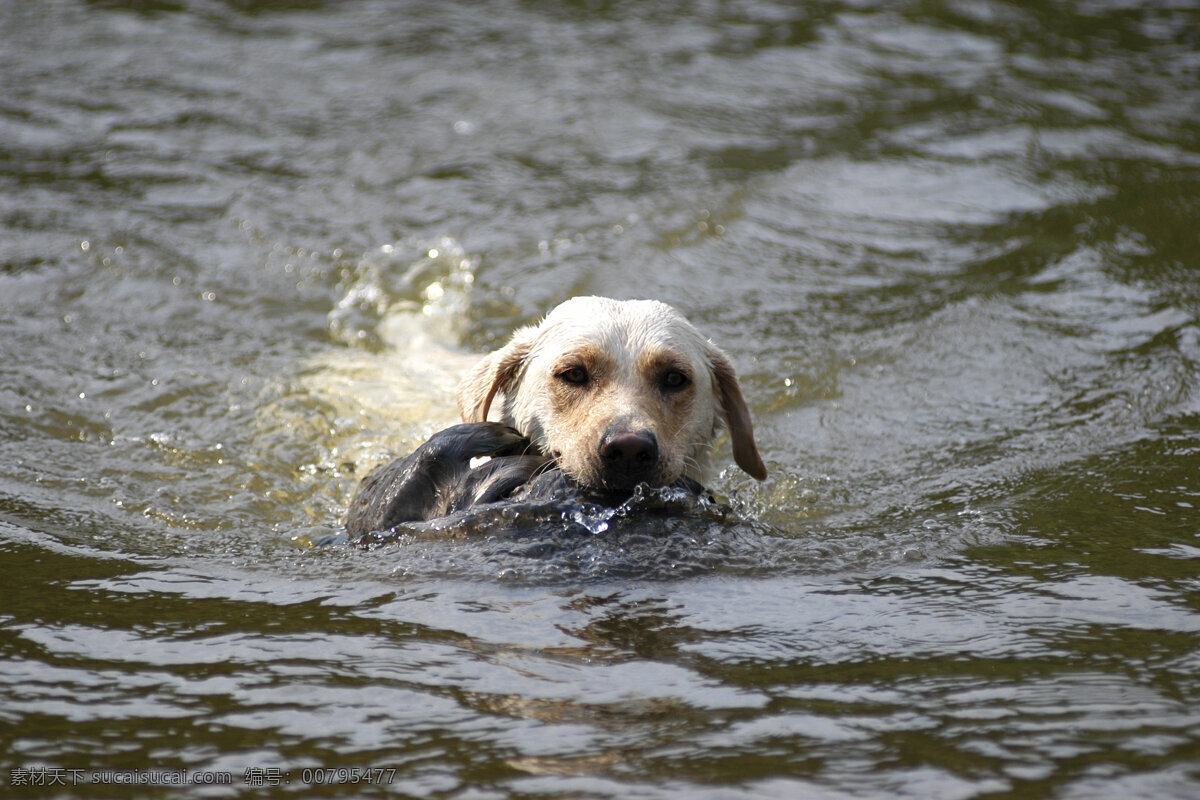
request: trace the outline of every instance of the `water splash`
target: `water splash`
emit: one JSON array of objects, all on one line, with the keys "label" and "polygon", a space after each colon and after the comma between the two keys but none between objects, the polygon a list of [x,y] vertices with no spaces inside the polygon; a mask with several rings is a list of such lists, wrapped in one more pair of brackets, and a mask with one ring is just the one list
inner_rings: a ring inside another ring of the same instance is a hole
[{"label": "water splash", "polygon": [[424,331],[433,334],[445,334],[454,342],[461,341],[463,321],[469,317],[470,293],[475,281],[475,262],[453,237],[443,236],[434,241],[412,240],[383,245],[365,254],[343,280],[343,296],[328,314],[329,331],[334,341],[376,350],[395,340],[397,325],[408,330],[415,319],[423,319]]},{"label": "water splash", "polygon": [[478,358],[461,348],[470,319],[476,262],[453,237],[445,236],[432,240],[410,239],[372,249],[344,272],[340,286],[343,295],[326,316],[330,338],[338,345],[310,359],[296,382],[280,387],[278,400],[263,404],[261,429],[267,434],[310,428],[313,417],[323,421],[315,432],[313,460],[297,465],[296,479],[308,485],[319,483],[332,493],[328,501],[342,510],[359,478],[372,466],[409,450],[433,432],[456,421],[454,390],[462,376]]}]

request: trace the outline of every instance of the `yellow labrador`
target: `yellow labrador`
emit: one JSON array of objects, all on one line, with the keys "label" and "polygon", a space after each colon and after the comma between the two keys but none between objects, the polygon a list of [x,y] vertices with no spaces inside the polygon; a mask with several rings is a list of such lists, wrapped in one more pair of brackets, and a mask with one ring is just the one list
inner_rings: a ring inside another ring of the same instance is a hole
[{"label": "yellow labrador", "polygon": [[579,297],[559,305],[540,324],[517,330],[507,345],[482,359],[458,387],[457,399],[463,423],[440,431],[410,455],[374,469],[361,483],[347,512],[347,533],[356,537],[390,529],[403,522],[437,519],[496,501],[564,498],[579,491],[616,500],[639,484],[680,487],[702,493],[715,433],[727,424],[736,463],[759,481],[767,475],[754,441],[751,420],[733,368],[727,357],[672,307],[657,301],[620,301],[597,297]]},{"label": "yellow labrador", "polygon": [[518,430],[582,486],[605,490],[625,490],[642,481],[657,486],[673,484],[682,475],[703,483],[710,461],[713,438],[723,424],[729,426],[735,463],[753,477],[762,481],[767,474],[755,444],[751,419],[730,360],[673,307],[653,300],[620,301],[601,297],[578,297],[560,304],[538,325],[518,329],[506,346],[483,359],[459,386],[457,400],[463,422],[484,422],[493,406],[499,406],[497,420]]}]

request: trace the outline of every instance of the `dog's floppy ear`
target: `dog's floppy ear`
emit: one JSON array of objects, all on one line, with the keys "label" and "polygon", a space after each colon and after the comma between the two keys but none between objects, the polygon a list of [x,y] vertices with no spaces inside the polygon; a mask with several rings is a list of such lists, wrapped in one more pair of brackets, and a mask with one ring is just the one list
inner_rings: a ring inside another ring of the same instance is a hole
[{"label": "dog's floppy ear", "polygon": [[506,346],[482,358],[457,387],[457,403],[463,422],[486,422],[492,403],[498,392],[510,390],[515,383],[536,337],[536,328],[528,327],[517,330]]},{"label": "dog's floppy ear", "polygon": [[729,430],[734,458],[739,467],[757,480],[764,480],[767,476],[767,471],[758,452],[754,439],[752,422],[734,368],[726,355],[711,344],[708,348],[708,357],[712,365],[722,412]]}]

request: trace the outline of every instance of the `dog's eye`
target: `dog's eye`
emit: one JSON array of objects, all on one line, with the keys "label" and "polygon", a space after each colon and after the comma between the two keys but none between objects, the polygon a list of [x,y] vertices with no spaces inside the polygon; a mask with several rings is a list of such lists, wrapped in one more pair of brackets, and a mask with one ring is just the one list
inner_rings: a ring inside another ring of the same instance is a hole
[{"label": "dog's eye", "polygon": [[673,369],[665,373],[661,380],[662,387],[669,390],[678,390],[687,386],[690,382],[689,377],[683,372],[679,370]]},{"label": "dog's eye", "polygon": [[557,374],[558,378],[570,384],[579,386],[586,385],[590,379],[587,371],[584,367],[576,366],[564,370]]}]

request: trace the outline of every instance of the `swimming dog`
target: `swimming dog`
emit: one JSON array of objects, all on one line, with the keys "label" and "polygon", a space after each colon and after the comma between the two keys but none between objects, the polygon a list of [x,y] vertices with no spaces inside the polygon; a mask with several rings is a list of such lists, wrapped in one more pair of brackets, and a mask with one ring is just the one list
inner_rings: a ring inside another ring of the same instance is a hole
[{"label": "swimming dog", "polygon": [[576,297],[557,306],[538,324],[518,329],[505,346],[480,360],[458,387],[457,402],[463,423],[439,432],[410,455],[374,470],[360,484],[347,515],[347,532],[353,536],[389,529],[402,522],[432,519],[479,505],[509,499],[548,499],[565,490],[615,503],[642,484],[700,490],[710,467],[713,439],[722,427],[728,427],[736,465],[760,481],[767,475],[755,443],[751,419],[730,359],[671,306],[658,301]]}]

